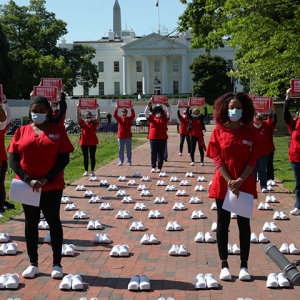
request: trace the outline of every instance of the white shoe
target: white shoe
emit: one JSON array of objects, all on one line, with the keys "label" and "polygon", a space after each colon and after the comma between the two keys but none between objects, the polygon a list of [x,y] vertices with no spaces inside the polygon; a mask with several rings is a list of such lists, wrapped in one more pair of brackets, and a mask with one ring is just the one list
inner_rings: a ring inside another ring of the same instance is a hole
[{"label": "white shoe", "polygon": [[298,208],[294,208],[290,213],[290,214],[295,215],[300,215],[300,209]]},{"label": "white shoe", "polygon": [[158,197],[156,197],[154,201],[155,204],[160,204],[161,202],[160,198]]},{"label": "white shoe", "polygon": [[260,233],[259,238],[259,242],[262,243],[268,243],[269,241],[264,234],[265,233]]},{"label": "white shoe", "polygon": [[237,214],[236,214],[232,212],[231,213],[231,219],[237,219]]},{"label": "white shoe", "polygon": [[289,252],[289,248],[287,243],[283,243],[279,250],[281,253],[288,254]]},{"label": "white shoe", "polygon": [[199,215],[198,211],[194,211],[191,216],[191,219],[199,219]]},{"label": "white shoe", "polygon": [[204,163],[202,162],[201,161],[200,166],[204,166]]},{"label": "white shoe", "polygon": [[95,176],[95,175],[94,171],[91,171],[90,174],[91,176]]},{"label": "white shoe", "polygon": [[281,218],[280,217],[280,213],[277,211],[276,210],[273,216],[273,219],[276,220],[280,220]]},{"label": "white shoe", "polygon": [[159,210],[155,210],[155,218],[159,219],[163,218],[163,217],[160,211]]},{"label": "white shoe", "polygon": [[153,173],[157,172],[156,171],[155,168],[152,168],[150,172]]},{"label": "white shoe", "polygon": [[167,202],[165,198],[163,197],[161,197],[161,202],[160,200],[161,204],[166,204]]},{"label": "white shoe", "polygon": [[206,289],[206,284],[204,276],[202,273],[199,273],[198,275],[197,273],[195,285],[195,289]]},{"label": "white shoe", "polygon": [[240,267],[239,278],[242,281],[249,281],[251,278],[251,276],[249,272],[246,268],[242,267],[241,269]]},{"label": "white shoe", "polygon": [[150,239],[148,234],[145,234],[142,238],[140,242],[142,244],[147,244],[145,245],[150,244]]},{"label": "white shoe", "polygon": [[277,280],[279,287],[289,287],[290,285],[290,283],[286,277],[283,273],[277,273]]},{"label": "white shoe", "polygon": [[136,275],[132,277],[128,285],[128,290],[139,290],[140,279],[140,275]]},{"label": "white shoe", "polygon": [[218,288],[218,283],[215,278],[213,274],[208,273],[206,274],[205,275],[206,285],[208,289],[217,288]]},{"label": "white shoe", "polygon": [[211,227],[211,231],[216,232],[217,230],[217,222],[214,222]]},{"label": "white shoe", "polygon": [[91,230],[95,229],[95,222],[92,220],[90,220],[87,226],[88,231],[89,230]]},{"label": "white shoe", "polygon": [[140,282],[139,286],[140,290],[150,290],[151,288],[151,286],[149,280],[146,275],[142,275],[140,278]]},{"label": "white shoe", "polygon": [[110,203],[106,203],[106,208],[104,209],[109,210],[113,210],[113,208],[111,204]]},{"label": "white shoe", "polygon": [[127,211],[123,211],[123,219],[130,219],[130,216],[129,211],[125,210]]},{"label": "white shoe", "polygon": [[72,274],[67,274],[69,275],[64,276],[62,281],[59,286],[60,289],[63,290],[70,290],[72,288],[72,284],[73,276]]},{"label": "white shoe", "polygon": [[182,155],[181,151],[178,155],[178,156],[182,156]]},{"label": "white shoe", "polygon": [[53,278],[57,278],[58,279],[63,278],[63,274],[62,267],[57,266],[53,266],[52,271],[51,277]]},{"label": "white shoe", "polygon": [[195,242],[204,242],[203,232],[202,234],[202,232],[198,232],[195,238],[194,239]]},{"label": "white shoe", "polygon": [[196,202],[195,197],[191,197],[190,201],[188,202],[191,204],[196,204]]},{"label": "white shoe", "polygon": [[187,256],[188,253],[186,247],[183,245],[182,244],[179,248],[178,253],[178,255],[183,256]]},{"label": "white shoe", "polygon": [[228,245],[227,250],[228,254],[232,254],[233,252],[231,244],[228,243]]},{"label": "white shoe", "polygon": [[148,214],[148,218],[151,219],[152,219],[156,218],[154,210],[150,210]]},{"label": "white shoe", "polygon": [[22,276],[25,278],[34,278],[38,273],[39,275],[39,267],[34,266],[30,266],[25,270],[23,271]]},{"label": "white shoe", "polygon": [[288,219],[286,215],[282,210],[280,213],[280,218],[281,220],[285,220]]},{"label": "white shoe", "polygon": [[205,237],[205,242],[209,243],[213,243],[215,240],[211,234],[210,232],[206,232]]},{"label": "white shoe", "polygon": [[0,242],[5,243],[9,241],[9,234],[7,233],[0,233]]},{"label": "white shoe", "polygon": [[5,254],[8,255],[15,255],[17,252],[17,243],[9,243],[7,244],[6,245]]},{"label": "white shoe", "polygon": [[19,285],[19,275],[16,273],[12,274],[10,274],[7,279],[6,284],[6,289],[17,289]]},{"label": "white shoe", "polygon": [[265,210],[265,203],[261,202],[260,204],[259,202],[258,209],[259,210]]},{"label": "white shoe", "polygon": [[81,211],[80,214],[80,219],[87,219],[87,216],[85,211]]},{"label": "white shoe", "polygon": [[106,233],[104,234],[103,234],[101,242],[105,244],[107,244],[111,243],[111,241],[108,234]]},{"label": "white shoe", "polygon": [[181,231],[181,227],[179,223],[176,221],[173,222],[174,230],[177,231]]},{"label": "white shoe", "polygon": [[85,171],[83,175],[84,176],[89,176],[89,175],[88,171]]},{"label": "white shoe", "polygon": [[8,279],[8,277],[12,274],[8,273],[6,274],[4,274],[0,276],[0,289],[5,289],[6,287],[6,283]]},{"label": "white shoe", "polygon": [[295,245],[295,243],[294,245],[293,243],[289,245],[289,253],[292,254],[299,254],[299,250],[298,249]]},{"label": "white shoe", "polygon": [[138,223],[137,222],[133,222],[129,229],[131,231],[136,231],[138,226]]},{"label": "white shoe", "polygon": [[119,166],[123,166],[123,163],[119,162],[118,165]]},{"label": "white shoe", "polygon": [[172,221],[171,221],[167,223],[166,230],[169,231],[173,231],[174,230],[174,226]]},{"label": "white shoe", "polygon": [[136,203],[135,208],[134,206],[134,210],[141,210],[140,203]]},{"label": "white shoe", "polygon": [[213,202],[211,208],[211,210],[217,210],[217,206],[216,202]]},{"label": "white shoe", "polygon": [[73,244],[65,244],[64,247],[65,245],[64,250],[64,254],[62,255],[69,256],[74,256],[75,248]]},{"label": "white shoe", "polygon": [[276,232],[279,231],[278,228],[274,222],[270,222],[270,229],[272,232]]},{"label": "white shoe", "polygon": [[120,256],[124,257],[129,256],[129,246],[127,245],[122,245],[121,247],[120,245],[119,256]]},{"label": "white shoe", "polygon": [[97,233],[94,239],[93,238],[93,243],[101,243],[102,241],[102,234],[98,233],[98,235]]},{"label": "white shoe", "polygon": [[231,274],[229,269],[227,268],[223,268],[220,273],[220,277],[219,275],[220,280],[229,281],[231,281]]},{"label": "white shoe", "polygon": [[267,195],[265,201],[267,203],[272,203],[273,202],[272,199],[271,195]]},{"label": "white shoe", "polygon": [[139,221],[137,226],[137,230],[141,231],[145,231],[145,226],[143,222],[141,221]]},{"label": "white shoe", "polygon": [[168,254],[172,256],[174,256],[178,255],[179,248],[178,245],[173,245],[169,251]]},{"label": "white shoe", "polygon": [[[161,171],[161,169],[157,169],[156,172],[157,173],[160,173]],[[163,177],[161,176],[163,175],[159,174],[159,177]]]},{"label": "white shoe", "polygon": [[265,203],[264,205],[264,209],[267,210],[271,210],[271,205],[270,207],[269,203]]},{"label": "white shoe", "polygon": [[178,190],[175,195],[178,196],[182,196],[182,191],[180,190]]},{"label": "white shoe", "polygon": [[199,210],[198,213],[199,219],[205,219],[206,218],[205,215],[202,210]]},{"label": "white shoe", "polygon": [[110,256],[114,256],[115,257],[119,255],[120,247],[122,246],[118,245],[114,245],[116,246],[113,246],[112,250],[110,252]]},{"label": "white shoe", "polygon": [[73,274],[72,285],[72,290],[81,290],[83,289],[83,285],[82,278],[79,274],[75,274],[74,276]]},{"label": "white shoe", "polygon": [[267,280],[266,285],[268,288],[276,288],[278,287],[278,283],[276,274],[274,273],[270,273],[268,276]]},{"label": "white shoe", "polygon": [[150,237],[150,243],[153,244],[158,244],[158,240],[156,236],[154,235],[156,234],[151,234]]},{"label": "white shoe", "polygon": [[253,232],[252,234],[251,232],[250,242],[253,243],[258,243],[258,239],[256,234]]},{"label": "white shoe", "polygon": [[123,211],[120,210],[117,214],[116,217],[118,219],[123,219]]},{"label": "white shoe", "polygon": [[78,211],[77,210],[73,216],[73,219],[80,219],[80,212]]},{"label": "white shoe", "polygon": [[274,191],[274,189],[271,185],[267,185],[267,191]]},{"label": "white shoe", "polygon": [[269,222],[265,222],[265,223],[262,230],[265,231],[270,231],[270,223]]},{"label": "white shoe", "polygon": [[236,244],[235,243],[232,247],[232,253],[235,254],[240,254],[240,249],[238,245]]},{"label": "white shoe", "polygon": [[192,161],[190,165],[193,166],[196,164],[193,162]]},{"label": "white shoe", "polygon": [[140,210],[145,211],[147,210],[147,205],[146,207],[145,203],[140,203]]}]

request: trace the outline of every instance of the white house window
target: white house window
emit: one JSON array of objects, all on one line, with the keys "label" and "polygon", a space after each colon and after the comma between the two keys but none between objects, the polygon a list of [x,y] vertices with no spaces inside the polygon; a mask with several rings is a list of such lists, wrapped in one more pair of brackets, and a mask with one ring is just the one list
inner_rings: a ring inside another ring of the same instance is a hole
[{"label": "white house window", "polygon": [[177,81],[173,81],[173,94],[179,94],[179,82]]},{"label": "white house window", "polygon": [[233,61],[234,60],[230,59],[226,61],[228,62],[227,63],[229,68],[233,68]]},{"label": "white house window", "polygon": [[160,72],[160,61],[155,61],[155,72]]},{"label": "white house window", "polygon": [[137,94],[142,94],[143,90],[142,92],[142,81],[137,81]]},{"label": "white house window", "polygon": [[178,72],[179,70],[179,61],[177,60],[173,60],[173,72]]},{"label": "white house window", "polygon": [[115,95],[120,95],[120,82],[114,82],[114,91]]},{"label": "white house window", "polygon": [[119,72],[119,61],[114,61],[114,72]]},{"label": "white house window", "polygon": [[136,72],[142,72],[142,61],[136,61]]},{"label": "white house window", "polygon": [[104,82],[99,82],[99,95],[104,95]]},{"label": "white house window", "polygon": [[98,64],[98,69],[99,73],[102,72],[104,72],[104,62],[103,61],[99,61]]}]

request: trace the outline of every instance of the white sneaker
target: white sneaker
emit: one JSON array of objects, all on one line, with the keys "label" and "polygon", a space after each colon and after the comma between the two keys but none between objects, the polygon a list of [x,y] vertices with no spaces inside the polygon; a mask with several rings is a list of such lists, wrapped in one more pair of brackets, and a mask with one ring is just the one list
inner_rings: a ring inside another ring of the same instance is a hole
[{"label": "white sneaker", "polygon": [[122,245],[121,247],[120,245],[119,256],[125,257],[123,256],[129,256],[129,246],[127,245]]},{"label": "white sneaker", "polygon": [[239,279],[242,281],[249,281],[251,278],[251,276],[249,272],[246,268],[242,267],[240,270],[239,275]]},{"label": "white sneaker", "polygon": [[201,161],[200,166],[204,166],[204,163],[202,162]]},{"label": "white sneaker", "polygon": [[203,232],[202,234],[202,232],[198,232],[195,238],[194,239],[195,242],[204,242]]},{"label": "white sneaker", "polygon": [[250,242],[253,243],[258,243],[258,239],[256,234],[253,232],[252,234],[251,232]]},{"label": "white sneaker", "polygon": [[95,224],[95,229],[102,229],[102,225],[99,220],[97,220],[93,223]]},{"label": "white sneaker", "polygon": [[231,219],[237,219],[237,214],[236,214],[232,212],[231,213]]},{"label": "white sneaker", "polygon": [[60,289],[63,290],[70,290],[72,288],[72,284],[73,276],[72,274],[67,274],[69,275],[64,276],[62,281],[59,286]]},{"label": "white sneaker", "polygon": [[213,202],[211,206],[211,210],[217,210],[217,206],[216,202]]},{"label": "white sneaker", "polygon": [[148,218],[151,219],[152,219],[156,218],[154,210],[150,210],[148,214]]},{"label": "white sneaker", "polygon": [[292,254],[299,254],[299,250],[298,249],[295,245],[295,243],[294,245],[293,243],[289,245],[289,253]]},{"label": "white sneaker", "polygon": [[57,266],[53,266],[52,271],[51,277],[54,278],[60,279],[58,278],[63,278],[63,274],[62,267]]},{"label": "white sneaker", "polygon": [[290,213],[290,214],[295,215],[300,215],[300,209],[298,208],[294,208]]},{"label": "white sneaker", "polygon": [[145,234],[142,238],[140,242],[142,244],[146,244],[144,245],[150,244],[150,239],[148,234]]},{"label": "white sneaker", "polygon": [[176,221],[174,221],[173,224],[174,230],[177,231],[181,231],[181,227],[179,223]]},{"label": "white sneaker", "polygon": [[39,267],[34,266],[30,266],[25,270],[23,271],[22,276],[25,278],[34,278],[38,273],[39,275]]},{"label": "white sneaker", "polygon": [[278,283],[276,274],[274,273],[270,273],[268,276],[267,280],[266,285],[268,288],[276,288],[278,287]]},{"label": "white sneaker", "polygon": [[137,230],[141,231],[145,231],[145,226],[143,222],[141,221],[139,221],[137,225]]},{"label": "white sneaker", "polygon": [[156,168],[152,168],[150,172],[153,173],[155,173],[156,170],[154,169]]},{"label": "white sneaker", "polygon": [[89,176],[89,175],[88,171],[85,171],[83,175],[84,176]]},{"label": "white sneaker", "polygon": [[262,201],[260,204],[259,202],[258,209],[259,210],[265,210],[265,205]]},{"label": "white sneaker", "polygon": [[73,274],[72,285],[72,289],[75,290],[81,290],[83,289],[83,285],[82,278],[79,274],[75,274],[74,276]]},{"label": "white sneaker", "polygon": [[217,230],[217,222],[214,222],[211,227],[211,231],[216,232]]},{"label": "white sneaker", "polygon": [[261,191],[263,193],[267,193],[268,190],[266,188],[262,188]]},{"label": "white sneaker", "polygon": [[289,252],[289,248],[287,243],[283,243],[279,250],[281,253],[288,254]]},{"label": "white sneaker", "polygon": [[87,226],[88,231],[89,230],[91,230],[95,229],[95,222],[92,220],[90,220]]},{"label": "white sneaker", "polygon": [[119,162],[118,165],[119,166],[123,166],[123,163]]},{"label": "white sneaker", "polygon": [[133,222],[129,229],[131,231],[136,231],[138,226],[138,223],[137,222]]},{"label": "white sneaker", "polygon": [[163,217],[160,211],[159,210],[155,210],[154,214],[155,212],[155,217],[158,219],[164,218]]},{"label": "white sneaker", "polygon": [[270,231],[270,223],[269,222],[265,222],[265,223],[262,230],[265,231]]},{"label": "white sneaker", "polygon": [[94,171],[91,171],[90,174],[91,176],[95,176],[95,175]]},{"label": "white sneaker", "polygon": [[122,246],[118,245],[114,245],[116,246],[113,246],[112,250],[110,252],[110,256],[114,256],[115,257],[119,255],[120,247]]},{"label": "white sneaker", "polygon": [[102,243],[107,244],[111,243],[111,241],[108,234],[106,232],[102,237],[102,242],[101,240]]},{"label": "white sneaker", "polygon": [[140,278],[140,282],[139,286],[140,290],[150,290],[151,288],[151,286],[149,280],[146,275],[142,275]]},{"label": "white sneaker", "polygon": [[155,204],[160,204],[161,202],[160,198],[158,197],[156,197],[154,201]]},{"label": "white sneaker", "polygon": [[233,252],[231,244],[228,243],[228,245],[227,250],[228,254],[232,254]]},{"label": "white sneaker", "polygon": [[270,207],[269,203],[265,203],[264,205],[264,209],[267,210],[271,210],[271,205]]},{"label": "white sneaker", "polygon": [[278,228],[274,222],[270,222],[270,229],[272,232],[276,232],[279,231]]},{"label": "white sneaker", "polygon": [[157,169],[156,172],[156,173],[160,173],[161,171],[161,169]]},{"label": "white sneaker", "polygon": [[178,253],[178,255],[185,256],[187,256],[188,253],[186,247],[183,245],[182,244],[179,248]]},{"label": "white sneaker", "polygon": [[179,153],[178,156],[182,156],[182,153]]},{"label": "white sneaker", "polygon": [[205,237],[205,242],[209,243],[213,243],[215,240],[211,234],[210,232],[206,232]]},{"label": "white sneaker", "polygon": [[267,203],[272,203],[273,201],[272,200],[272,196],[271,195],[267,195],[265,201]]},{"label": "white sneaker", "polygon": [[213,274],[208,273],[206,274],[205,275],[206,285],[208,289],[217,288],[218,288],[218,283],[215,278]]},{"label": "white sneaker", "polygon": [[220,277],[219,275],[220,280],[229,281],[231,281],[231,274],[229,269],[227,268],[223,268],[220,273]]},{"label": "white sneaker", "polygon": [[93,238],[93,243],[101,243],[102,241],[102,234],[98,233],[98,235],[97,233],[94,239]]},{"label": "white sneaker", "polygon": [[280,218],[281,220],[285,220],[288,219],[286,215],[282,210],[280,213]]},{"label": "white sneaker", "polygon": [[271,185],[267,185],[267,191],[274,191],[274,189]]},{"label": "white sneaker", "polygon": [[200,273],[196,276],[195,289],[206,289],[206,284],[204,276],[202,273]]},{"label": "white sneaker", "polygon": [[273,219],[276,220],[280,220],[281,218],[280,217],[280,213],[277,211],[276,210],[273,216]]},{"label": "white sneaker", "polygon": [[173,245],[169,251],[168,254],[172,256],[174,256],[178,255],[179,248],[178,245]]},{"label": "white sneaker", "polygon": [[198,213],[199,219],[205,219],[206,218],[205,215],[202,210],[199,210]]},{"label": "white sneaker", "polygon": [[290,282],[287,280],[286,276],[282,273],[278,273],[277,276],[277,281],[279,286],[282,287],[288,287],[290,286]]},{"label": "white sneaker", "polygon": [[260,233],[259,238],[259,242],[262,243],[268,243],[269,241],[264,234],[265,233]]},{"label": "white sneaker", "polygon": [[155,234],[151,234],[150,237],[150,243],[153,244],[158,244],[158,240]]},{"label": "white sneaker", "polygon": [[7,233],[0,233],[0,242],[5,243],[7,243],[9,240],[9,234]]},{"label": "white sneaker", "polygon": [[236,244],[235,243],[232,247],[232,253],[235,254],[240,254],[240,249],[238,245]]},{"label": "white sneaker", "polygon": [[134,290],[133,291],[139,290],[140,279],[140,275],[136,275],[132,277],[128,285],[128,290],[132,291],[130,290]]},{"label": "white sneaker", "polygon": [[161,202],[160,200],[161,204],[166,204],[167,202],[165,198],[163,197],[161,197]]},{"label": "white sneaker", "polygon": [[171,221],[167,223],[166,230],[169,231],[173,231],[174,230],[174,226],[172,221]]},{"label": "white sneaker", "polygon": [[193,162],[192,161],[190,165],[193,166],[196,164]]}]

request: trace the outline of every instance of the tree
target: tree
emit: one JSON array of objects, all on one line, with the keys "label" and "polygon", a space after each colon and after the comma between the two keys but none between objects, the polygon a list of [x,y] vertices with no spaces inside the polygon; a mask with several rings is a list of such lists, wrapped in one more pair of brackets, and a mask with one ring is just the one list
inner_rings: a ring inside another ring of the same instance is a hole
[{"label": "tree", "polygon": [[0,46],[1,44],[0,51],[0,83],[1,85],[2,83],[5,94],[8,89],[8,83],[10,77],[11,79],[11,70],[12,66],[11,65],[11,61],[8,56],[9,49],[9,45],[5,35],[2,29],[1,24],[0,26]]},{"label": "tree", "polygon": [[229,92],[233,90],[233,85],[231,84],[231,80],[228,76],[229,68],[228,68],[226,60],[219,56],[199,55],[193,62],[189,67],[193,75],[191,79],[195,82],[192,87],[192,91],[195,97],[205,97],[207,103],[212,105],[217,98],[225,93]]},{"label": "tree", "polygon": [[198,48],[205,47],[208,52],[212,49],[222,46],[226,43],[230,48],[238,47],[236,54],[235,61],[239,66],[239,77],[251,78],[252,84],[252,92],[262,95],[275,96],[284,96],[286,88],[289,88],[290,78],[298,78],[300,74],[299,61],[300,45],[299,41],[300,37],[300,0],[223,0],[219,1],[215,0],[193,0],[188,2],[187,0],[180,0],[182,3],[187,4],[185,11],[179,19],[180,30],[183,31],[190,29],[193,35],[192,43],[194,48]]}]

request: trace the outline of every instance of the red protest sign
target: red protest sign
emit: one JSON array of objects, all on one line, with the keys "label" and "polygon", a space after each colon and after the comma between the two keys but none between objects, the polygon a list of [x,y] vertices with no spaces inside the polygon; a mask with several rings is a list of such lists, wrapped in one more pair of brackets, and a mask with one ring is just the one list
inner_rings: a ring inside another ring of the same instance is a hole
[{"label": "red protest sign", "polygon": [[300,98],[300,79],[292,79],[291,82],[291,98]]},{"label": "red protest sign", "polygon": [[188,106],[188,101],[186,100],[179,100],[178,104],[179,108],[187,108]]},{"label": "red protest sign", "polygon": [[190,97],[190,106],[197,106],[204,107],[205,105],[205,98],[194,97]]},{"label": "red protest sign", "polygon": [[119,99],[118,98],[117,103],[118,108],[131,108],[132,104],[132,100],[126,99]]},{"label": "red protest sign", "polygon": [[62,83],[62,79],[60,78],[42,78],[41,81],[42,86],[53,86],[58,88],[58,91],[61,91]]},{"label": "red protest sign", "polygon": [[155,96],[152,96],[152,102],[158,104],[162,104],[166,102],[166,96],[157,95],[153,95]]},{"label": "red protest sign", "polygon": [[0,86],[0,97],[3,93],[3,89],[1,83]]},{"label": "red protest sign", "polygon": [[257,96],[252,99],[254,108],[255,108],[256,112],[263,113],[269,113],[269,109],[272,107],[273,103],[273,98],[271,97],[263,97]]},{"label": "red protest sign", "polygon": [[57,102],[57,87],[49,86],[50,87],[39,86],[35,86],[34,89],[34,96],[41,96],[46,97],[49,102]]},{"label": "red protest sign", "polygon": [[257,95],[258,94],[247,94],[249,98],[253,100]]},{"label": "red protest sign", "polygon": [[88,109],[92,110],[96,110],[97,108],[97,99],[95,98],[80,98],[79,101],[79,106],[81,110],[88,110]]}]

